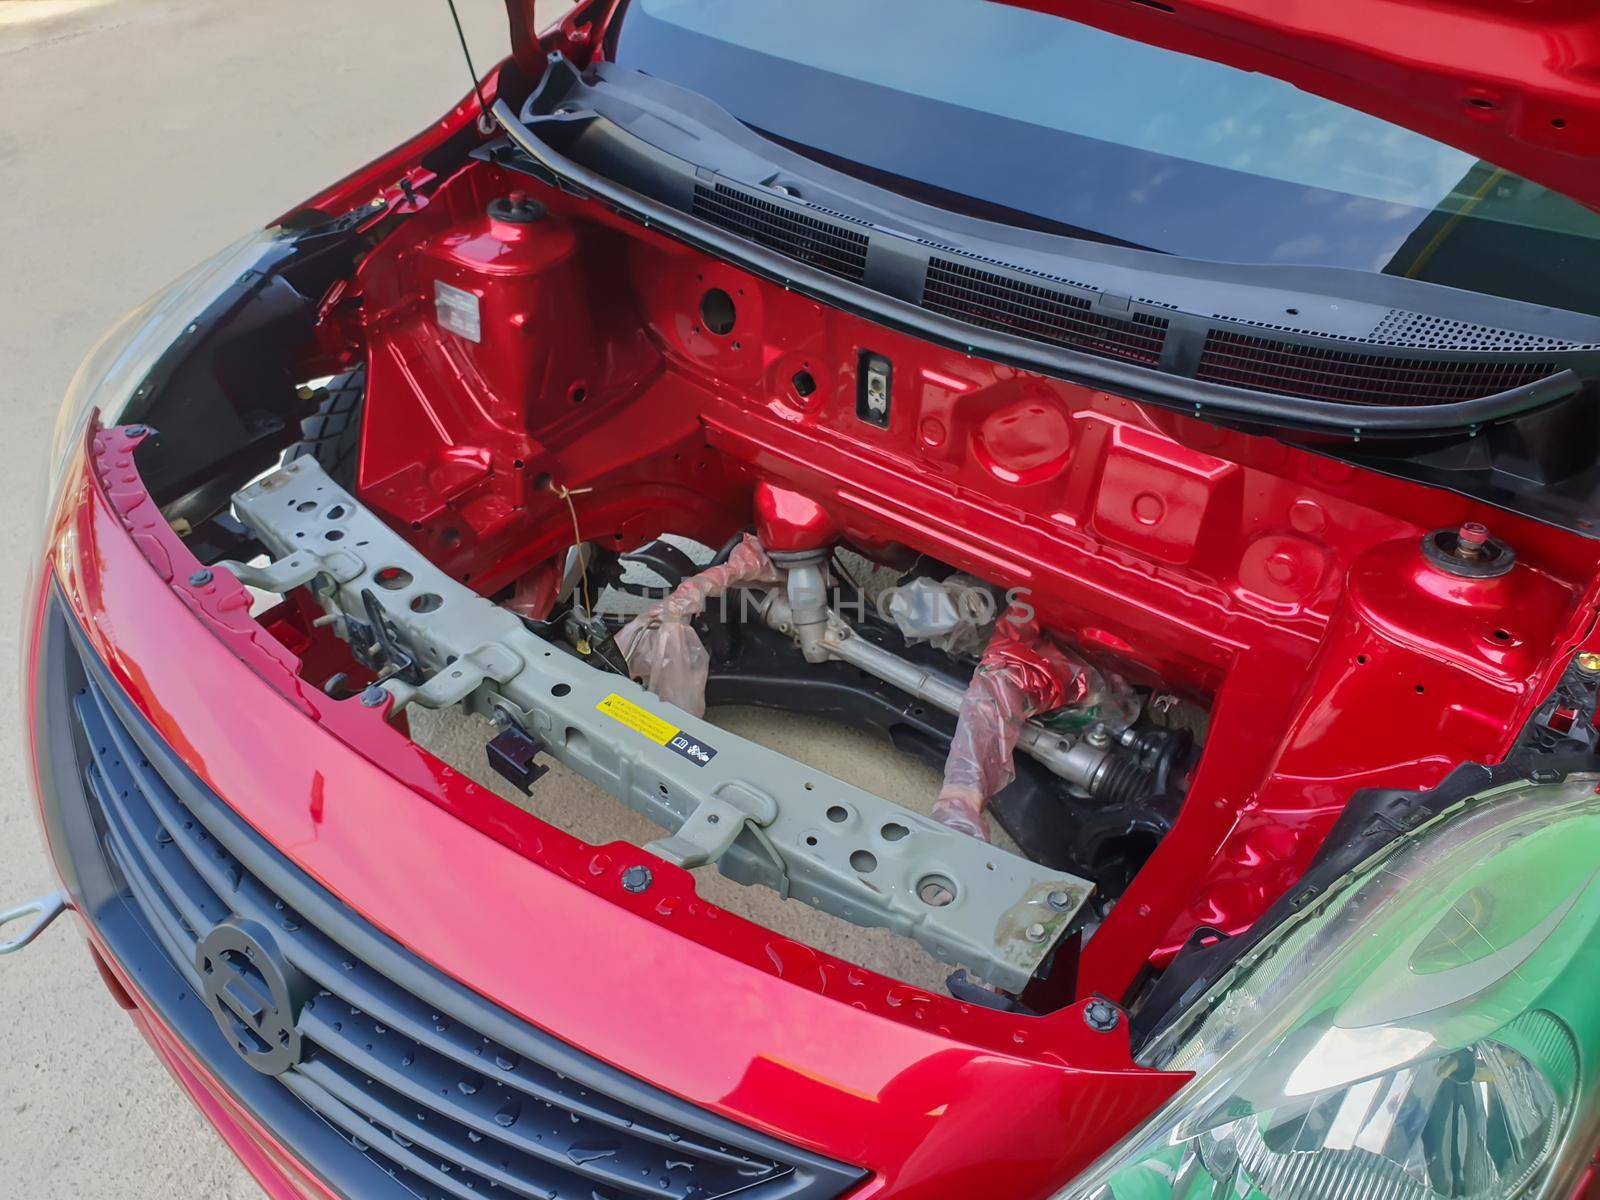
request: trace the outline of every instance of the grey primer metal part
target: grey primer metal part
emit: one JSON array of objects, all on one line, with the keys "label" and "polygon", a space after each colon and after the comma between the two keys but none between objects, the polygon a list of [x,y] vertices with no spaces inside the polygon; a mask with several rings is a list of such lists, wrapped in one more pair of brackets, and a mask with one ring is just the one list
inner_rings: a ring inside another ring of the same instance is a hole
[{"label": "grey primer metal part", "polygon": [[442,708],[456,704],[519,725],[556,758],[670,831],[646,849],[683,867],[714,863],[735,881],[762,884],[851,921],[913,937],[934,955],[1009,991],[1020,991],[1089,898],[1091,883],[983,843],[719,728],[649,694],[631,680],[598,670],[530,632],[516,615],[484,599],[442,572],[327,477],[311,458],[300,458],[234,495],[234,511],[275,557],[267,566],[222,563],[245,584],[279,593],[308,584],[342,632],[368,620],[369,595],[428,677],[419,687],[391,678],[382,685],[400,706]]}]

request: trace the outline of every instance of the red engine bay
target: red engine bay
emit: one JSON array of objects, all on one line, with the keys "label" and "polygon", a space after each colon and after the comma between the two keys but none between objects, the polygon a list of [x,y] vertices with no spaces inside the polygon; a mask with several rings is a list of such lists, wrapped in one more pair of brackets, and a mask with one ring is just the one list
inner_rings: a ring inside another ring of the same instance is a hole
[{"label": "red engine bay", "polygon": [[[1351,794],[1362,787],[1429,788],[1457,763],[1501,758],[1595,620],[1597,543],[1445,492],[1390,478],[1303,449],[937,348],[797,295],[580,199],[540,187],[490,164],[475,161],[444,182],[321,305],[323,367],[366,361],[367,385],[356,494],[454,579],[489,597],[520,584],[535,594],[576,538],[624,552],[669,532],[715,547],[753,522],[758,488],[872,561],[904,565],[920,554],[1028,597],[1051,635],[1147,687],[1173,693],[1210,714],[1202,752],[1174,825],[1083,950],[1077,991],[1121,996],[1199,931],[1245,928],[1302,873]],[[1441,569],[1422,552],[1427,534],[1478,521],[1516,555],[1508,573],[1477,579]],[[893,370],[883,423],[861,415],[867,366],[887,362]],[[470,319],[449,315],[453,295],[477,297]]]}]

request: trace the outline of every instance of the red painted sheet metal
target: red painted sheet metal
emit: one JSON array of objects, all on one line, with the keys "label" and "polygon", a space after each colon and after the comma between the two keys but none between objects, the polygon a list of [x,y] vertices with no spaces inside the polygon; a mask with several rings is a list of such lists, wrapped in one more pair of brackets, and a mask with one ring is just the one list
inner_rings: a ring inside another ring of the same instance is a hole
[{"label": "red painted sheet metal", "polygon": [[132,475],[132,438],[96,433],[88,450],[105,489],[80,469],[70,481],[50,544],[53,568],[96,651],[161,735],[260,833],[355,910],[448,974],[584,1051],[716,1112],[874,1172],[864,1195],[963,1197],[985,1190],[1021,1197],[1045,1196],[1168,1097],[1183,1077],[1138,1070],[1129,1060],[1126,1033],[1095,1034],[1075,1007],[1036,1021],[976,1008],[887,980],[765,931],[697,899],[690,875],[651,859],[657,886],[637,897],[620,887],[621,870],[647,856],[627,844],[590,847],[520,812],[440,763],[355,701],[337,701],[285,678],[282,652],[264,644],[243,613],[244,596],[225,575],[198,588],[187,583],[194,564]]}]

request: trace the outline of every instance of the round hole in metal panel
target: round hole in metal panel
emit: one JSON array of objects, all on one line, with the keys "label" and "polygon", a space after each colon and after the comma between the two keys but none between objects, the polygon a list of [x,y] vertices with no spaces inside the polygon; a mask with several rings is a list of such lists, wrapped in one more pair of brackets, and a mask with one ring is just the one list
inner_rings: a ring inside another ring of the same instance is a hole
[{"label": "round hole in metal panel", "polygon": [[433,612],[439,609],[443,603],[442,597],[435,593],[428,592],[417,595],[409,604],[412,611],[420,614]]},{"label": "round hole in metal panel", "polygon": [[402,590],[412,583],[413,579],[411,573],[398,566],[386,566],[378,570],[374,576],[374,581],[381,587],[387,590],[395,591]]},{"label": "round hole in metal panel", "polygon": [[921,878],[917,883],[915,891],[921,901],[931,907],[942,907],[950,905],[956,899],[956,889],[954,883],[946,877],[936,874],[931,874]]},{"label": "round hole in metal panel", "polygon": [[732,331],[736,322],[736,310],[732,297],[722,288],[711,288],[704,293],[700,302],[700,310],[703,326],[710,332],[717,335],[726,335]]},{"label": "round hole in metal panel", "polygon": [[853,869],[860,873],[869,873],[875,870],[878,864],[876,856],[866,849],[858,849],[850,855],[849,862]]}]

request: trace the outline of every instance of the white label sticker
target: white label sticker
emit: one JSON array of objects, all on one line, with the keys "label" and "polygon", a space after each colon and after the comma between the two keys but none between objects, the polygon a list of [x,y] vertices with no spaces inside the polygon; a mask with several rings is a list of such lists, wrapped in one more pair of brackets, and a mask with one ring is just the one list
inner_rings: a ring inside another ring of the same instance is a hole
[{"label": "white label sticker", "polygon": [[475,343],[481,342],[481,328],[479,302],[477,295],[436,280],[434,285],[436,320],[440,327]]}]

